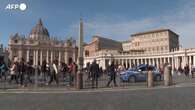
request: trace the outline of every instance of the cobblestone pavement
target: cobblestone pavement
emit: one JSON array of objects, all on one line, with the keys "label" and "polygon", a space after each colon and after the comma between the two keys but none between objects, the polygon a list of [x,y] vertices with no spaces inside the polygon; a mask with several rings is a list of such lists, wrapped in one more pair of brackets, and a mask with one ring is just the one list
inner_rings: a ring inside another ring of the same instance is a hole
[{"label": "cobblestone pavement", "polygon": [[108,91],[92,90],[87,91],[71,92],[58,92],[60,91],[52,92],[31,92],[23,93],[25,92],[7,93],[0,93],[0,109],[3,110],[195,110],[195,87],[175,87],[173,88],[163,88],[147,89],[123,90],[125,89],[117,90],[113,89]]},{"label": "cobblestone pavement", "polygon": [[[62,83],[58,88],[55,84],[48,86],[40,86],[34,89],[34,84],[28,87],[22,88],[18,87],[15,89],[10,86],[11,89],[7,88],[6,90],[0,89],[0,110],[195,110],[195,79],[193,78],[187,77],[183,75],[173,75],[173,80],[175,85],[168,87],[163,86],[163,82],[159,82],[154,88],[147,88],[145,82],[134,83],[123,86],[107,88],[103,87],[96,89],[92,89],[86,88],[79,91],[73,88],[65,86],[66,84]],[[100,79],[102,85],[106,84],[107,80]],[[1,87],[4,85],[1,83]]]}]

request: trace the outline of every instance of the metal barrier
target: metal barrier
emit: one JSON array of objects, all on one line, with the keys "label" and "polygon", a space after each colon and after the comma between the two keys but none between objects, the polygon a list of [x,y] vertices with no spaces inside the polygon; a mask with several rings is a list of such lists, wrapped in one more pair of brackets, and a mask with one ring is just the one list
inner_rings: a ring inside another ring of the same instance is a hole
[{"label": "metal barrier", "polygon": [[[58,86],[55,82],[54,80],[51,84],[48,84],[49,80],[50,80],[50,76],[49,74],[45,76],[45,78],[43,77],[43,73],[39,74],[31,74],[29,77],[26,73],[24,76],[24,88],[22,85],[18,84],[17,85],[14,79],[12,82],[9,82],[11,77],[9,73],[5,74],[7,75],[1,77],[0,80],[0,88],[1,90],[12,89],[19,89],[23,88],[30,89],[49,88],[51,89],[62,88],[75,88],[76,84],[74,82],[73,85],[71,85],[69,83],[70,79],[69,74],[65,74],[61,73],[58,74],[59,84]],[[120,77],[117,73],[116,79],[117,87],[122,88],[141,87],[147,87],[147,81],[141,82],[130,82],[126,81],[126,82],[120,80]],[[174,74],[172,79],[173,84],[176,84],[188,82],[195,82],[195,79],[190,77],[186,77],[183,73],[182,75]],[[98,79],[98,88],[107,88],[107,84],[110,77],[106,74],[102,74]],[[91,89],[92,87],[92,79],[87,77],[89,76],[85,73],[83,75],[83,88],[86,89]],[[154,81],[154,86],[164,86],[164,80],[162,76],[161,81]],[[110,88],[115,87],[112,81],[110,87]],[[19,76],[18,78],[18,82],[20,83]]]}]

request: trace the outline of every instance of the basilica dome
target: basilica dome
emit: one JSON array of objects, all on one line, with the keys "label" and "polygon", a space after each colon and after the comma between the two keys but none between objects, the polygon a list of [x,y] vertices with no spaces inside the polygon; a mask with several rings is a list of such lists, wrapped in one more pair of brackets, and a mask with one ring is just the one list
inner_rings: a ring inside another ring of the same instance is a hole
[{"label": "basilica dome", "polygon": [[39,20],[35,27],[34,26],[30,33],[30,38],[37,40],[45,40],[49,39],[49,34],[48,30],[44,27],[41,19],[39,19]]}]

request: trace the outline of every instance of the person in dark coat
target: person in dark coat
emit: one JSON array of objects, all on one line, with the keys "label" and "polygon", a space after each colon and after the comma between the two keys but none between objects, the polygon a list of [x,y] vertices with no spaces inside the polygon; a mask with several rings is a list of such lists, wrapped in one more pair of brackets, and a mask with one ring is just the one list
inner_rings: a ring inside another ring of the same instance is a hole
[{"label": "person in dark coat", "polygon": [[18,68],[18,74],[19,72],[18,76],[19,74],[20,84],[23,88],[24,86],[24,77],[26,69],[26,67],[23,57],[19,63]]},{"label": "person in dark coat", "polygon": [[189,65],[187,63],[186,66],[184,68],[184,72],[187,78],[188,76],[189,78],[189,70],[190,72]]},{"label": "person in dark coat", "polygon": [[95,59],[91,65],[90,70],[92,77],[92,88],[94,88],[94,83],[97,83],[95,84],[97,89],[98,85],[98,81],[99,71],[99,66],[96,62],[96,61]]},{"label": "person in dark coat", "polygon": [[47,63],[45,59],[42,63],[41,70],[43,82],[46,84],[46,80],[47,68]]},{"label": "person in dark coat", "polygon": [[113,80],[114,83],[114,86],[117,86],[116,81],[116,68],[114,64],[114,62],[112,62],[108,69],[109,74],[110,78],[107,84],[107,86],[108,88],[110,84]]}]

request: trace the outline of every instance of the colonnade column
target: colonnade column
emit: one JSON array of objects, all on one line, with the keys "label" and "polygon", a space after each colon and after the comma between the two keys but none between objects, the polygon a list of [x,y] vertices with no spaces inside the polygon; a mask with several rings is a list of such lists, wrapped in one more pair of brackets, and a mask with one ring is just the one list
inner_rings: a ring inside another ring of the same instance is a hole
[{"label": "colonnade column", "polygon": [[191,58],[193,57],[189,56],[189,63],[190,75],[193,73],[191,73],[192,65],[192,59]]},{"label": "colonnade column", "polygon": [[152,58],[152,63],[155,67],[155,58]]},{"label": "colonnade column", "polygon": [[160,58],[160,67],[162,64],[162,58]]},{"label": "colonnade column", "polygon": [[149,65],[153,64],[152,63],[150,57],[149,60]]},{"label": "colonnade column", "polygon": [[129,67],[132,68],[131,61],[131,59],[129,59]]},{"label": "colonnade column", "polygon": [[163,63],[162,64],[164,65],[166,61],[166,60],[165,56],[163,59]]},{"label": "colonnade column", "polygon": [[175,62],[174,60],[175,66],[175,68],[178,69],[178,63],[177,56],[174,57]]},{"label": "colonnade column", "polygon": [[195,55],[193,55],[193,66],[195,66]]},{"label": "colonnade column", "polygon": [[126,68],[128,68],[128,59],[126,59]]},{"label": "colonnade column", "polygon": [[[66,64],[68,64],[68,54],[66,50],[64,53],[64,59]],[[78,60],[79,60],[79,59],[78,58]]]},{"label": "colonnade column", "polygon": [[143,59],[141,59],[141,64],[145,64],[143,62]]},{"label": "colonnade column", "polygon": [[156,58],[156,65],[158,69],[159,67],[159,58]]}]

